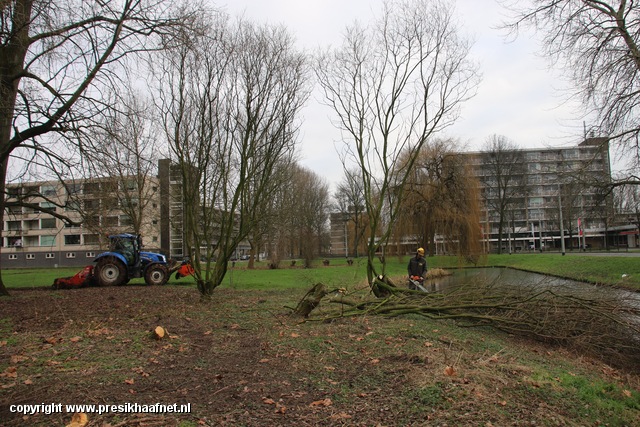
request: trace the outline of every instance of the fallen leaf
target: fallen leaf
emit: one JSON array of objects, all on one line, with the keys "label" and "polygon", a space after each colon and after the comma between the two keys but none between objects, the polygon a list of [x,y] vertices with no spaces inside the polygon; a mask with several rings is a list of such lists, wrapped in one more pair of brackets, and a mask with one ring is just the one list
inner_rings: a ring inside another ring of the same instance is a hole
[{"label": "fallen leaf", "polygon": [[353,418],[350,415],[343,412],[342,412],[338,414],[334,414],[329,417],[333,420],[349,419]]},{"label": "fallen leaf", "polygon": [[370,362],[370,363],[376,365],[374,364],[378,364],[380,363],[380,359],[374,358],[375,359],[371,359]]},{"label": "fallen leaf", "polygon": [[83,338],[79,336],[75,336],[71,338],[70,337],[70,341],[75,343],[81,341],[82,339]]},{"label": "fallen leaf", "polygon": [[22,362],[29,359],[28,358],[28,357],[21,355],[12,355],[11,358],[11,362],[12,364],[16,364]]},{"label": "fallen leaf", "polygon": [[433,345],[433,343],[429,342],[425,342],[424,345],[426,347],[432,347]]},{"label": "fallen leaf", "polygon": [[289,335],[293,338],[297,338],[301,336],[297,333],[291,333],[291,335]]},{"label": "fallen leaf", "polygon": [[627,397],[630,397],[628,398],[632,397],[632,395],[631,391],[627,390],[623,390],[623,394]]},{"label": "fallen leaf", "polygon": [[450,366],[447,366],[444,371],[445,375],[450,376],[454,376],[458,373],[457,372],[454,367]]},{"label": "fallen leaf", "polygon": [[265,358],[263,359],[262,359],[258,362],[261,363],[268,363],[269,361],[270,360]]},{"label": "fallen leaf", "polygon": [[126,379],[125,378],[124,383],[131,385],[133,385],[135,383],[134,379]]},{"label": "fallen leaf", "polygon": [[0,374],[0,377],[15,378],[17,378],[17,368],[14,366],[10,366],[6,368],[4,372]]},{"label": "fallen leaf", "polygon": [[23,382],[25,385],[29,385],[33,384],[33,381],[30,379],[28,379]]},{"label": "fallen leaf", "polygon": [[0,341],[0,347],[5,346],[7,345],[7,341]]},{"label": "fallen leaf", "polygon": [[312,402],[310,405],[311,406],[322,406],[327,407],[332,405],[332,403],[331,399],[327,398],[325,398],[325,399]]},{"label": "fallen leaf", "polygon": [[88,418],[87,414],[83,413],[75,413],[72,417],[71,422],[65,427],[83,427],[87,425],[89,421]]},{"label": "fallen leaf", "polygon": [[263,403],[272,405],[277,403],[272,399],[270,398],[263,398]]},{"label": "fallen leaf", "polygon": [[504,401],[502,401],[498,403],[502,406],[506,406],[507,404],[507,402],[503,400]]}]

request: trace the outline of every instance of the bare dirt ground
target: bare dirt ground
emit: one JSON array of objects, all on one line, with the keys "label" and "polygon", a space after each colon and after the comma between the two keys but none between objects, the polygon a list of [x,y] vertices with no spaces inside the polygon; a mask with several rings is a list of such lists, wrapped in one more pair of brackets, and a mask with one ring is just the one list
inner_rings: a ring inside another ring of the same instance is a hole
[{"label": "bare dirt ground", "polygon": [[[190,404],[190,413],[149,413],[87,412],[89,426],[406,426],[463,426],[596,425],[593,417],[606,417],[608,412],[589,412],[582,422],[576,418],[585,405],[563,398],[563,384],[552,377],[557,368],[600,372],[621,387],[610,392],[616,395],[638,384],[636,376],[618,372],[598,362],[522,341],[512,349],[473,330],[457,336],[420,319],[351,318],[328,322],[304,322],[288,316],[284,305],[294,305],[306,290],[295,293],[217,290],[213,300],[203,304],[194,288],[127,286],[58,291],[46,290],[14,290],[11,297],[0,299],[0,426],[43,425],[69,425],[72,415],[63,410],[67,404],[119,405]],[[10,411],[13,405],[37,405],[62,404],[62,412],[27,415]],[[523,354],[550,370],[545,375],[521,359]],[[169,336],[155,340],[151,332],[157,325],[165,328]]]}]

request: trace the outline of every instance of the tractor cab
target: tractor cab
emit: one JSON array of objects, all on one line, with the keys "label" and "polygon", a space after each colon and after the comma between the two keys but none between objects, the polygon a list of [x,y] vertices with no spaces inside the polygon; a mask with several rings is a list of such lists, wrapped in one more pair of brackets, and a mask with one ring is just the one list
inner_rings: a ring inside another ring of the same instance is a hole
[{"label": "tractor cab", "polygon": [[140,256],[139,256],[142,244],[141,243],[141,236],[129,234],[119,234],[115,235],[109,236],[110,242],[110,251],[122,255],[126,261],[126,265],[130,268],[139,267],[140,263]]}]

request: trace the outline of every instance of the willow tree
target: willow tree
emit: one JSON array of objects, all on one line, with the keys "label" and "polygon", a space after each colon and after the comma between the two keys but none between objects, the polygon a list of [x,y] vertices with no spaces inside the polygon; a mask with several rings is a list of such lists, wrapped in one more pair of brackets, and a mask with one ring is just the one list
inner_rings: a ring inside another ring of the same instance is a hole
[{"label": "willow tree", "polygon": [[[14,162],[36,171],[45,169],[55,176],[60,175],[61,169],[73,166],[69,159],[77,159],[80,149],[76,136],[87,130],[93,120],[113,106],[103,96],[106,88],[116,88],[133,67],[126,59],[142,52],[160,49],[173,40],[172,31],[187,24],[192,15],[175,3],[162,0],[107,0],[96,2],[77,0],[10,0],[1,2],[0,11],[0,193],[5,194],[5,184]],[[4,212],[6,198],[3,198],[0,214],[0,221]],[[7,293],[0,278],[0,294]]]},{"label": "willow tree", "polygon": [[401,212],[394,234],[397,240],[414,239],[417,245],[428,247],[429,254],[433,256],[436,251],[436,235],[441,237],[442,251],[476,261],[482,252],[481,242],[482,234],[480,224],[481,211],[479,191],[479,185],[468,165],[467,158],[456,153],[455,144],[450,140],[437,140],[422,150],[414,165],[413,171],[408,181],[401,207]]},{"label": "willow tree", "polygon": [[183,181],[181,198],[184,208],[181,224],[188,255],[193,259],[207,258],[206,269],[200,269],[199,263],[194,263],[198,289],[204,297],[209,297],[226,275],[228,262],[240,242],[246,239],[260,220],[264,200],[269,199],[277,187],[277,170],[292,161],[296,142],[298,114],[308,96],[306,58],[294,48],[292,37],[282,27],[258,26],[243,19],[231,24],[225,15],[219,15],[217,19],[203,20],[202,33],[198,38],[185,38],[180,46],[165,56],[158,79],[160,95],[158,102],[173,158],[178,165]]},{"label": "willow tree", "polygon": [[[404,188],[419,154],[429,139],[453,123],[457,118],[461,104],[474,94],[478,78],[475,67],[468,58],[471,43],[460,34],[455,22],[453,8],[448,2],[419,0],[413,1],[398,0],[385,2],[380,19],[365,28],[356,24],[347,28],[342,45],[319,56],[316,71],[326,102],[335,111],[335,124],[342,130],[345,143],[345,165],[355,163],[361,176],[365,210],[368,217],[367,272],[369,283],[373,285],[375,277],[385,275],[385,262],[378,271],[375,261],[377,251],[389,242],[393,225],[399,215]],[[406,156],[407,162],[399,162],[401,155]]]}]

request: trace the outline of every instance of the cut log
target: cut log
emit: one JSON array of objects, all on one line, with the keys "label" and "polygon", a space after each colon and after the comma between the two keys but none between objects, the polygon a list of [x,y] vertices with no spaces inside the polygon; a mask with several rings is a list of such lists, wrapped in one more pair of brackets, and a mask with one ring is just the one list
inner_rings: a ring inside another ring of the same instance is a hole
[{"label": "cut log", "polygon": [[154,329],[153,334],[153,335],[156,340],[160,340],[164,338],[166,334],[166,330],[162,327],[160,326],[158,326]]},{"label": "cut log", "polygon": [[71,422],[65,427],[85,427],[88,423],[88,418],[87,414],[83,413],[75,413],[72,417]]}]

